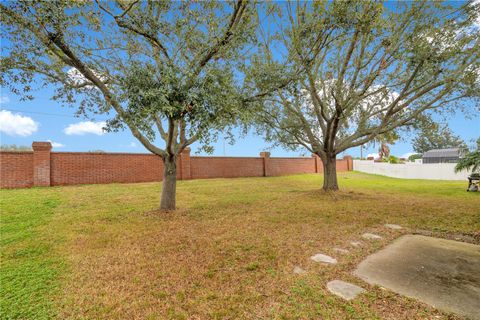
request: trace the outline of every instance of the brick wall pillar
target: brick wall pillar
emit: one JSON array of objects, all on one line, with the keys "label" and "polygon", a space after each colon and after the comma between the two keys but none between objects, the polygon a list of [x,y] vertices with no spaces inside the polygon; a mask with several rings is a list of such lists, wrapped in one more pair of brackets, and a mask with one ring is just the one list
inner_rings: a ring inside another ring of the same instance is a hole
[{"label": "brick wall pillar", "polygon": [[270,152],[260,152],[260,157],[264,158],[263,159],[263,175],[266,177],[271,175],[270,168]]},{"label": "brick wall pillar", "polygon": [[353,160],[351,156],[347,155],[342,158],[347,161],[347,171],[352,171],[353,169]]},{"label": "brick wall pillar", "polygon": [[32,142],[33,156],[33,186],[50,186],[51,181],[50,180],[50,157],[52,146],[50,142]]},{"label": "brick wall pillar", "polygon": [[315,171],[313,172],[317,173],[321,172],[321,168],[319,167],[323,164],[321,164],[319,159],[320,159],[318,155],[314,153],[312,153],[312,158],[313,156],[314,160]]},{"label": "brick wall pillar", "polygon": [[186,180],[191,179],[191,164],[190,166],[191,159],[190,155],[191,149],[187,147],[187,148],[184,149],[180,155],[180,168],[181,180]]}]

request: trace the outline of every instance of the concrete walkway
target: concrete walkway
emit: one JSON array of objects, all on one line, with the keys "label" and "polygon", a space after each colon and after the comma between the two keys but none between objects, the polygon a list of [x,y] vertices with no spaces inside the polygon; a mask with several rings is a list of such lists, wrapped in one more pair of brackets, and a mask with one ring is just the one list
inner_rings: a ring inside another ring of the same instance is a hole
[{"label": "concrete walkway", "polygon": [[468,317],[472,319],[480,320],[480,246],[461,242],[416,235],[406,235],[399,238],[382,250],[368,257],[359,265],[354,274],[369,283],[385,287],[397,293],[418,299],[439,309]]}]

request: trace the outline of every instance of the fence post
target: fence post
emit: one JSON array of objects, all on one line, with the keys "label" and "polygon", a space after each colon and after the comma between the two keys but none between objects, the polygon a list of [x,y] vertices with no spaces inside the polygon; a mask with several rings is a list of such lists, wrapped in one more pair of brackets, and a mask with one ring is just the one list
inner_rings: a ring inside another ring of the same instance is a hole
[{"label": "fence post", "polygon": [[260,157],[264,158],[263,159],[263,175],[266,177],[270,176],[270,152],[260,152]]},{"label": "fence post", "polygon": [[32,144],[33,154],[33,186],[51,186],[51,180],[50,175],[51,168],[50,170],[51,165],[50,158],[52,146],[50,142],[35,142],[35,140]]},{"label": "fence post", "polygon": [[191,159],[190,154],[191,150],[188,146],[181,152],[180,157],[180,166],[181,180],[186,180],[191,179],[191,164],[190,166]]}]

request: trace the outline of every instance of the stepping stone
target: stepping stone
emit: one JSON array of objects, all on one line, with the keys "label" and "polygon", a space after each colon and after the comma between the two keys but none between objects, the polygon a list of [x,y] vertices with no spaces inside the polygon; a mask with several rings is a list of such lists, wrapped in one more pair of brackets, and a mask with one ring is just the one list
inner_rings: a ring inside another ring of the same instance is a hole
[{"label": "stepping stone", "polygon": [[365,292],[366,291],[362,288],[356,285],[346,282],[339,280],[334,280],[327,283],[327,289],[332,293],[346,300],[351,300],[361,293]]},{"label": "stepping stone", "polygon": [[316,254],[310,257],[310,259],[316,262],[324,263],[329,264],[336,264],[337,262],[337,260],[327,255],[322,254],[318,253],[320,254]]},{"label": "stepping stone", "polygon": [[365,233],[361,236],[365,239],[372,240],[378,240],[382,239],[382,237],[378,235],[370,233]]},{"label": "stepping stone", "polygon": [[333,250],[339,253],[344,254],[348,253],[349,251],[350,250],[339,248],[334,248]]},{"label": "stepping stone", "polygon": [[295,266],[293,270],[293,273],[298,274],[306,274],[307,272],[307,271],[298,266]]},{"label": "stepping stone", "polygon": [[355,247],[360,247],[362,244],[362,242],[358,241],[354,241],[350,242],[351,245]]},{"label": "stepping stone", "polygon": [[399,230],[403,228],[399,225],[395,224],[385,224],[384,226],[391,229],[395,230]]}]

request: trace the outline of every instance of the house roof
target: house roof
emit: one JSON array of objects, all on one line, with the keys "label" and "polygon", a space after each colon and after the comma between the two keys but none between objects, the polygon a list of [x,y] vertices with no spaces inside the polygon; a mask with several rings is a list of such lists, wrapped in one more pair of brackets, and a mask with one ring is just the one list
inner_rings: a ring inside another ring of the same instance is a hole
[{"label": "house roof", "polygon": [[433,158],[448,157],[458,157],[460,152],[459,153],[460,149],[458,148],[449,148],[447,149],[433,149],[423,153],[423,157]]}]

